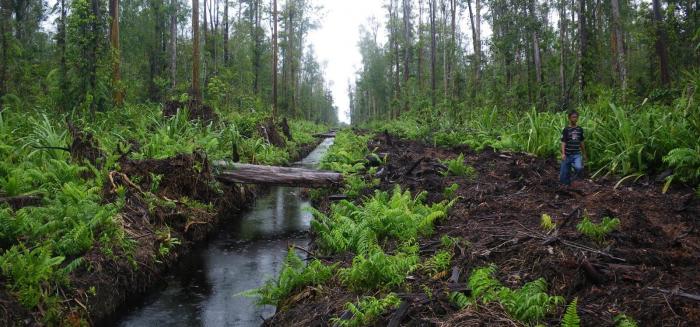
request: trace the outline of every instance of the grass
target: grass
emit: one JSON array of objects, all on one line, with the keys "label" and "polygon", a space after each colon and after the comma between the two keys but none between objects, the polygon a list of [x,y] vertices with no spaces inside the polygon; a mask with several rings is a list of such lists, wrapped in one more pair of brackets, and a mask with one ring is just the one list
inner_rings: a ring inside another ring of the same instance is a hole
[{"label": "grass", "polygon": [[463,154],[460,154],[457,158],[453,159],[449,159],[441,162],[446,165],[447,169],[444,175],[463,177],[470,179],[476,178],[476,170],[472,166],[465,164],[465,159]]}]

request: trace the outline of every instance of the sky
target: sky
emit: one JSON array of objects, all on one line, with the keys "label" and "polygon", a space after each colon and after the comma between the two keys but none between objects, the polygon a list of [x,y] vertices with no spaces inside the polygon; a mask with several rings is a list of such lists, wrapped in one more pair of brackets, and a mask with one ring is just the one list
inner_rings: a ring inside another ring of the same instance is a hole
[{"label": "sky", "polygon": [[349,124],[349,98],[347,92],[349,80],[354,84],[355,72],[361,68],[361,57],[357,44],[359,40],[359,29],[361,25],[365,25],[370,17],[374,16],[383,27],[385,19],[385,10],[382,6],[383,1],[373,0],[317,0],[313,3],[323,6],[321,22],[320,27],[309,34],[310,42],[314,47],[319,62],[325,65],[325,76],[327,81],[332,82],[332,91],[335,103],[338,108],[339,120]]}]

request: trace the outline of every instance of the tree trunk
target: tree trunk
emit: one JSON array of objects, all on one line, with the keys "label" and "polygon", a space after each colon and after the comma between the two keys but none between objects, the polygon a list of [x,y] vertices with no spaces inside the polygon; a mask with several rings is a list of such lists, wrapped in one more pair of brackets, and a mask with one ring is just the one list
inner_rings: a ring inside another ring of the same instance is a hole
[{"label": "tree trunk", "polygon": [[476,0],[475,15],[472,8],[471,0],[467,0],[467,3],[471,27],[472,33],[472,37],[474,56],[474,83],[473,94],[476,94],[479,85],[480,75],[480,58],[481,54],[480,39],[480,0]]},{"label": "tree trunk", "polygon": [[410,72],[411,50],[411,33],[412,31],[410,21],[411,17],[411,0],[403,0],[403,11],[404,33],[404,75],[403,77],[404,85],[406,85],[410,77]]},{"label": "tree trunk", "polygon": [[201,103],[202,97],[200,87],[200,48],[199,25],[199,0],[192,0],[192,8],[193,12],[192,17],[193,41],[193,61],[192,68],[193,66],[192,77],[192,96],[196,103]]},{"label": "tree trunk", "polygon": [[627,86],[627,75],[624,52],[624,37],[620,15],[619,0],[611,0],[612,13],[613,19],[613,34],[614,38],[613,55],[615,56],[616,64],[618,72],[618,76],[622,90],[626,90]]},{"label": "tree trunk", "polygon": [[662,15],[661,10],[660,0],[652,0],[653,14],[653,19],[657,35],[655,45],[659,63],[659,71],[662,85],[667,86],[670,82],[669,62],[668,51],[668,42]]},{"label": "tree trunk", "polygon": [[224,20],[223,25],[224,23],[223,40],[223,60],[224,66],[227,66],[229,62],[229,0],[224,0]]},{"label": "tree trunk", "polygon": [[124,100],[124,95],[121,83],[121,74],[120,65],[121,61],[120,42],[120,37],[119,33],[120,29],[119,17],[120,13],[120,0],[110,0],[110,14],[111,20],[110,39],[110,43],[112,50],[112,77],[113,97],[114,105],[117,107],[122,107]]},{"label": "tree trunk", "polygon": [[451,16],[451,31],[450,54],[449,68],[450,74],[450,88],[452,93],[454,93],[454,86],[455,80],[454,75],[456,55],[456,50],[457,46],[456,41],[456,22],[457,4],[457,0],[450,0]]},{"label": "tree trunk", "polygon": [[444,98],[447,99],[449,94],[448,81],[450,77],[450,73],[448,63],[448,44],[446,40],[447,18],[447,14],[445,0],[441,0],[441,14],[442,20],[440,38],[441,36],[441,42],[443,46],[442,56],[443,66],[443,90]]},{"label": "tree trunk", "polygon": [[585,0],[578,0],[578,14],[577,12],[578,20],[579,38],[578,59],[578,63],[579,97],[580,97],[579,102],[582,101],[586,84],[587,56],[587,45],[588,41],[586,15]]},{"label": "tree trunk", "polygon": [[560,94],[562,101],[566,101],[566,76],[565,72],[566,52],[566,36],[567,20],[565,8],[566,4],[565,0],[560,0],[559,7],[559,30],[560,52],[559,74]]},{"label": "tree trunk", "polygon": [[272,89],[273,119],[276,119],[278,115],[277,106],[277,81],[278,73],[277,69],[278,65],[278,23],[277,18],[278,14],[277,9],[277,0],[273,0],[273,50],[272,81]]},{"label": "tree trunk", "polygon": [[417,63],[417,74],[418,90],[421,91],[423,90],[423,36],[422,29],[423,23],[422,19],[423,9],[423,0],[419,0],[419,21],[417,30],[418,36],[418,41],[417,56],[418,54]]},{"label": "tree trunk", "polygon": [[329,171],[320,171],[309,169],[258,165],[234,163],[229,163],[221,161],[212,163],[217,166],[224,168],[233,168],[230,170],[226,170],[217,175],[216,179],[224,183],[236,183],[283,186],[323,187],[341,183],[343,179],[342,174]]},{"label": "tree trunk", "polygon": [[530,6],[529,10],[532,21],[532,31],[533,53],[537,86],[538,99],[540,98],[539,91],[542,81],[542,71],[541,56],[539,44],[539,39],[538,34],[539,24],[536,12],[535,0],[530,0]]},{"label": "tree trunk", "polygon": [[171,0],[171,6],[170,10],[171,14],[170,19],[170,62],[171,84],[171,88],[173,92],[176,87],[177,67],[177,20],[178,4],[178,0]]},{"label": "tree trunk", "polygon": [[[7,94],[8,90],[8,82],[7,84],[8,77],[9,55],[8,53],[9,47],[8,35],[11,35],[11,28],[10,24],[11,16],[11,0],[1,0],[0,5],[0,15],[2,19],[0,22],[0,32],[2,57],[1,56],[2,62],[0,68],[0,98]],[[65,30],[65,14],[64,14],[62,22]],[[2,111],[2,101],[0,101],[0,111]],[[66,12],[64,7],[62,7],[62,13]],[[64,42],[65,44],[65,38],[63,38]]]},{"label": "tree trunk", "polygon": [[429,0],[430,12],[431,43],[431,92],[432,106],[435,107],[436,103],[436,40],[436,28],[435,24],[436,0]]}]

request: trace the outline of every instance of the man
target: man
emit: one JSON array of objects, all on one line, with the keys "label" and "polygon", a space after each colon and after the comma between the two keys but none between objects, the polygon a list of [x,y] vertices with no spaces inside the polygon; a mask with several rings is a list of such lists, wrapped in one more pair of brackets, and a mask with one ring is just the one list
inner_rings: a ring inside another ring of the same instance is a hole
[{"label": "man", "polygon": [[579,115],[577,111],[572,111],[568,113],[569,125],[563,129],[561,140],[561,150],[562,160],[560,170],[560,182],[565,185],[569,186],[573,182],[580,177],[583,170],[583,159],[587,159],[584,142],[585,138],[583,129],[577,125]]}]

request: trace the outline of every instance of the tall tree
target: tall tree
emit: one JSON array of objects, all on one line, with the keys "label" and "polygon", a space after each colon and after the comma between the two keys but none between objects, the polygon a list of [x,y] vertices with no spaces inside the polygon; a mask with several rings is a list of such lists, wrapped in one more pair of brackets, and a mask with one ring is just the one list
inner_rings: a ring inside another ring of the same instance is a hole
[{"label": "tall tree", "polygon": [[110,16],[111,20],[110,39],[110,43],[112,50],[112,76],[113,98],[114,105],[118,107],[123,106],[124,98],[123,88],[121,84],[121,65],[120,32],[120,0],[110,0]]},{"label": "tall tree", "polygon": [[277,119],[278,113],[277,92],[278,64],[278,19],[277,0],[273,0],[273,38],[272,36],[273,47],[272,82],[272,94],[273,116]]},{"label": "tall tree", "polygon": [[224,4],[223,33],[223,62],[225,66],[229,64],[229,33],[230,35],[229,26],[229,4],[230,6],[229,0],[224,0]]},{"label": "tall tree", "polygon": [[613,36],[614,43],[613,46],[613,54],[615,58],[619,81],[622,91],[626,90],[627,86],[627,74],[624,51],[624,38],[620,13],[620,9],[619,0],[611,0]]},{"label": "tall tree", "polygon": [[473,64],[474,70],[474,82],[475,86],[472,90],[476,92],[478,88],[480,76],[481,55],[480,34],[480,0],[475,0],[476,6],[473,12],[472,7],[471,0],[467,0],[467,5],[469,13],[470,22],[472,34],[473,52],[474,60]]},{"label": "tall tree", "polygon": [[435,20],[436,10],[436,0],[429,0],[430,12],[430,19],[431,41],[431,94],[432,106],[435,107],[436,103],[436,56],[437,52],[436,31],[436,24]]},{"label": "tall tree", "polygon": [[200,104],[202,100],[202,96],[200,86],[200,48],[199,25],[199,0],[192,0],[192,12],[193,10],[192,19],[193,43],[193,53],[192,76],[192,96],[196,103]]},{"label": "tall tree", "polygon": [[170,48],[169,46],[170,54],[170,66],[169,64],[170,71],[171,89],[175,90],[177,83],[177,22],[178,4],[178,0],[171,0],[170,17]]},{"label": "tall tree", "polygon": [[566,52],[567,46],[566,39],[567,23],[566,4],[566,0],[559,0],[558,6],[559,8],[559,42],[560,52],[559,73],[560,95],[561,100],[565,106],[567,102],[566,73]]},{"label": "tall tree", "polygon": [[670,82],[669,62],[668,55],[668,38],[663,21],[663,17],[661,13],[662,8],[661,7],[660,0],[652,0],[652,9],[653,13],[652,17],[656,33],[655,47],[658,60],[659,73],[662,85],[667,86]]}]

